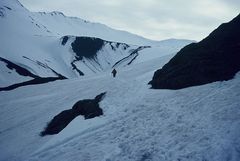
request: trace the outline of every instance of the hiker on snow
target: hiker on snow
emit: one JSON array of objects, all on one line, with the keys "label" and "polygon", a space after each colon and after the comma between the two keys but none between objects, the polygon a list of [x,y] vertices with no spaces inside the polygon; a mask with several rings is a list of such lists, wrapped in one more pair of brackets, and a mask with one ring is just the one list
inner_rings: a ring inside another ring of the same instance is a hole
[{"label": "hiker on snow", "polygon": [[113,77],[115,77],[117,73],[116,69],[112,69],[114,70],[112,71]]}]

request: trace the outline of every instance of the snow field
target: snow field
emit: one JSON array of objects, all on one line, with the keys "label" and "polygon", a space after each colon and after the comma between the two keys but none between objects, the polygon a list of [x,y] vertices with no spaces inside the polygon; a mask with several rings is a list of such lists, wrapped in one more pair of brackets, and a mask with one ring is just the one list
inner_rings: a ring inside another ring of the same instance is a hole
[{"label": "snow field", "polygon": [[[81,80],[77,79],[58,81],[42,85],[24,87],[8,92],[1,92],[1,124],[2,130],[0,134],[0,142],[1,156],[0,160],[27,160],[31,161],[64,160],[72,161],[77,160],[102,160],[107,161],[114,160],[186,160],[195,161],[210,160],[223,161],[228,160],[235,161],[239,161],[239,150],[240,144],[239,135],[240,115],[239,102],[240,94],[239,81],[240,79],[239,74],[232,80],[224,82],[217,82],[202,86],[188,88],[181,90],[151,90],[146,83],[151,77],[155,69],[165,64],[172,56],[166,56],[161,58],[136,64],[130,67],[119,70],[115,79],[111,77],[110,73],[88,77]],[[74,103],[80,99],[93,98],[98,94],[107,90],[106,96],[100,104],[104,112],[104,116],[88,120],[78,117],[72,122],[60,133],[56,135],[41,138],[38,134],[50,119],[62,110],[70,108]],[[6,103],[2,100],[13,100]]]}]

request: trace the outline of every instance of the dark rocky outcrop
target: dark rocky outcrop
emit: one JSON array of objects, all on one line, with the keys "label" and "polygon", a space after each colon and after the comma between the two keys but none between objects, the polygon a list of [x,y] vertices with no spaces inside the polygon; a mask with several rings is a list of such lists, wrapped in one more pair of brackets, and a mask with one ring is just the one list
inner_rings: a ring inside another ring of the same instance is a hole
[{"label": "dark rocky outcrop", "polygon": [[217,81],[222,81],[232,79],[236,73],[240,70],[240,15],[239,15],[228,23],[222,24],[207,37],[200,42],[188,45],[179,51],[162,69],[158,70],[154,74],[153,79],[148,83],[152,85],[152,88],[159,89],[179,89],[187,87],[205,84]]},{"label": "dark rocky outcrop", "polygon": [[0,61],[1,61],[5,63],[6,63],[6,67],[10,69],[11,70],[15,70],[19,75],[32,77],[33,78],[38,78],[40,77],[32,73],[26,69],[8,60],[1,57],[0,56]]},{"label": "dark rocky outcrop", "polygon": [[[6,67],[10,69],[11,70],[15,70],[19,75],[26,76],[34,78],[28,81],[23,82],[14,84],[6,87],[0,87],[0,91],[8,91],[21,87],[29,85],[33,85],[46,83],[58,80],[68,79],[66,77],[56,72],[52,69],[49,66],[48,68],[54,72],[57,76],[58,77],[47,77],[43,78],[36,75],[32,73],[28,70],[6,59],[0,57],[0,61],[6,63]],[[39,65],[41,65],[40,61],[39,63],[38,61]]]},{"label": "dark rocky outcrop", "polygon": [[102,93],[98,95],[93,99],[89,99],[81,100],[74,104],[72,108],[73,112],[74,110],[77,115],[83,115],[85,119],[88,119],[93,118],[97,116],[99,116],[103,114],[102,110],[99,106],[99,102],[104,98],[102,97],[106,94],[104,93]]},{"label": "dark rocky outcrop", "polygon": [[61,112],[52,119],[50,123],[48,123],[47,128],[46,126],[45,130],[40,133],[40,136],[51,135],[56,134],[63,130],[76,116],[77,118],[77,116],[72,109],[67,109],[69,110],[65,110]]},{"label": "dark rocky outcrop", "polygon": [[88,59],[94,58],[95,55],[96,57],[96,53],[100,50],[104,44],[104,40],[98,38],[86,37],[76,37],[75,41],[71,43],[72,49],[76,54],[77,61],[78,60],[82,60],[83,57],[90,58]]},{"label": "dark rocky outcrop", "polygon": [[[83,57],[94,60],[97,64],[98,63],[96,60],[97,53],[103,46],[105,41],[106,43],[107,41],[98,38],[88,37],[76,37],[74,41],[71,43],[72,49],[75,53],[76,54],[75,58],[71,63],[72,69],[76,71],[79,75],[79,76],[83,76],[85,74],[74,64],[77,62],[82,60],[83,58]],[[68,36],[64,36],[62,41],[62,45],[65,45],[68,39]]]},{"label": "dark rocky outcrop", "polygon": [[20,87],[31,85],[42,84],[58,80],[68,79],[66,77],[62,76],[60,77],[50,77],[40,78],[42,77],[35,78],[31,80],[19,83],[14,84],[6,87],[0,87],[0,91],[8,91],[13,90]]},{"label": "dark rocky outcrop", "polygon": [[73,119],[80,115],[84,116],[85,119],[89,119],[102,115],[103,113],[102,109],[99,107],[99,103],[103,98],[105,96],[106,92],[105,92],[98,95],[93,99],[89,99],[81,100],[74,104],[72,108],[72,109],[65,110],[61,112],[57,115],[50,121],[45,129],[40,134],[41,136],[57,134],[63,130]]}]

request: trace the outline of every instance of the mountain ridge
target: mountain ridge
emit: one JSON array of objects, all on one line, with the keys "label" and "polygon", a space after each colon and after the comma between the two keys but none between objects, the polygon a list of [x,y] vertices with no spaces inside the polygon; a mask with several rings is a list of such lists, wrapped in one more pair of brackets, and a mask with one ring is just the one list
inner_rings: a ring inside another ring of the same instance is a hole
[{"label": "mountain ridge", "polygon": [[188,87],[193,86],[205,84],[217,81],[222,81],[232,79],[236,73],[240,70],[240,29],[240,14],[231,21],[227,23],[222,24],[204,39],[198,43],[194,43],[186,46],[179,51],[169,62],[160,69],[155,72],[153,77],[149,84],[151,84],[153,88],[168,89],[179,89]]}]

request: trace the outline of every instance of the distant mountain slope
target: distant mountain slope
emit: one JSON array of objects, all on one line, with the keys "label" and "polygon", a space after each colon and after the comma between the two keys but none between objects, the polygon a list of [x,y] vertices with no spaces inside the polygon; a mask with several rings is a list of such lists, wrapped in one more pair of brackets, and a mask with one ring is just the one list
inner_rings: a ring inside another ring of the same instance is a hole
[{"label": "distant mountain slope", "polygon": [[220,81],[232,79],[236,73],[240,70],[240,15],[239,15],[228,23],[223,24],[216,29],[210,35],[200,42],[191,44],[185,47],[174,57],[161,69],[155,72],[153,78],[150,82],[153,88],[168,89],[178,89],[198,85],[200,85],[217,81]]},{"label": "distant mountain slope", "polygon": [[[76,71],[80,76],[87,74],[87,75],[111,70],[114,65],[121,60],[126,57],[133,56],[131,55],[137,56],[139,51],[135,52],[139,47],[140,46],[133,45],[129,45],[124,43],[114,42],[103,40],[99,38],[84,37],[64,36],[62,39],[62,43],[64,50],[71,51],[70,53],[71,57],[67,59],[71,61],[67,63],[72,65],[72,69]],[[129,65],[133,58],[130,58],[124,61],[121,61],[120,66]],[[143,50],[145,46],[142,46],[141,50]],[[66,57],[64,60],[67,61]]]},{"label": "distant mountain slope", "polygon": [[[151,46],[162,53],[167,54],[175,53],[183,47],[191,42],[190,40],[178,40],[172,39],[161,41],[153,41],[134,34],[123,31],[115,30],[99,23],[94,23],[83,20],[79,18],[68,17],[59,12],[53,12],[49,13],[41,12],[31,12],[24,7],[18,0],[0,0],[0,42],[1,46],[0,51],[0,57],[20,67],[41,78],[62,76],[68,78],[75,78],[81,76],[87,76],[101,72],[110,72],[114,66],[118,68],[127,66],[140,60],[144,62],[143,57],[151,57],[153,59],[162,55],[151,54],[147,56],[141,51],[145,50],[145,46]],[[6,63],[0,62],[2,77],[0,80],[0,87],[5,87],[17,83],[28,81],[33,77],[19,75],[14,69],[8,69]]]},{"label": "distant mountain slope", "polygon": [[1,30],[8,31],[13,30],[18,32],[22,32],[24,34],[31,35],[52,36],[56,36],[61,37],[67,35],[71,35],[89,37],[94,37],[101,38],[105,40],[119,42],[124,42],[129,44],[142,45],[148,45],[152,43],[156,42],[131,33],[125,31],[117,30],[111,28],[103,24],[90,22],[76,17],[66,17],[63,13],[55,11],[50,13],[42,12],[31,12],[24,7],[18,0],[1,0],[0,4]]},{"label": "distant mountain slope", "polygon": [[123,42],[128,44],[139,45],[157,45],[173,45],[178,46],[184,44],[184,45],[188,44],[192,42],[192,40],[179,39],[172,39],[160,41],[156,41],[144,38],[144,37],[125,31],[113,29],[103,24],[99,23],[90,22],[77,17],[70,17],[66,16],[62,13],[57,11],[49,12],[31,12],[27,9],[17,0],[0,0],[0,11],[1,33],[12,31],[17,32],[21,32],[22,35],[47,36],[61,37],[66,35],[70,35],[88,37],[94,37],[99,38],[110,41],[117,42]]}]

